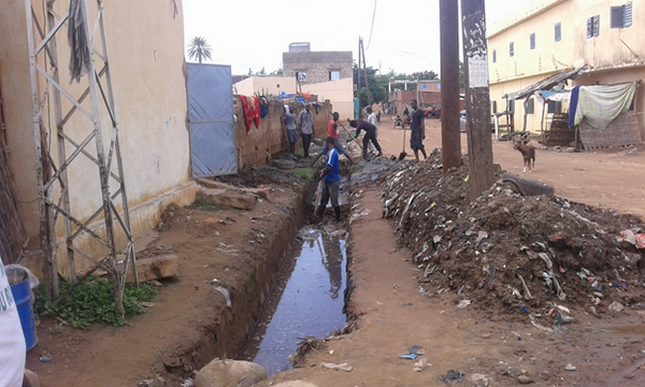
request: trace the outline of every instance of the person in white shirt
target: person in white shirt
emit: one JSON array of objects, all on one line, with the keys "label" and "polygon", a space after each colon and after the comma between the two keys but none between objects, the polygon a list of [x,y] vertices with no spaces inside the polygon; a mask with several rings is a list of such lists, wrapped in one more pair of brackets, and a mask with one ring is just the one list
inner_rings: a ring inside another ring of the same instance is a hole
[{"label": "person in white shirt", "polygon": [[18,387],[23,386],[23,380],[25,368],[26,354],[26,346],[17,309],[4,267],[0,257],[0,386],[5,387]]},{"label": "person in white shirt", "polygon": [[[374,113],[371,106],[367,106],[366,110],[368,114],[367,121],[368,122],[376,127],[374,138],[376,141],[378,138],[378,119],[376,113]],[[370,149],[374,149],[374,145],[370,143]]]}]

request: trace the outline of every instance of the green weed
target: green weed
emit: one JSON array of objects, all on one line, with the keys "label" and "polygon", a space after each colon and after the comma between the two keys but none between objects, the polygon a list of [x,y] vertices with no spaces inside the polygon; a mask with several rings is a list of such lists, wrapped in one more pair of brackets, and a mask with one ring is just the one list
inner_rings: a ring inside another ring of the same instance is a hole
[{"label": "green weed", "polygon": [[314,173],[312,169],[306,168],[301,168],[293,171],[293,174],[297,176],[306,180],[313,180],[314,176]]},{"label": "green weed", "polygon": [[[113,290],[113,284],[105,279],[97,276],[92,276],[80,285],[55,307],[46,300],[44,292],[44,286],[40,286],[36,293],[35,312],[41,315],[52,314],[69,321],[73,327],[83,329],[94,323],[117,326],[122,326],[127,322],[116,309]],[[157,288],[149,284],[145,283],[137,287],[127,284],[124,290],[123,304],[126,317],[145,313],[145,308],[141,306],[142,302],[150,301],[156,294]],[[64,294],[74,283],[60,282],[60,293]]]},{"label": "green weed", "polygon": [[194,209],[208,212],[212,212],[219,211],[223,209],[223,207],[218,205],[213,204],[204,198],[198,196],[195,200],[190,206],[191,209]]}]

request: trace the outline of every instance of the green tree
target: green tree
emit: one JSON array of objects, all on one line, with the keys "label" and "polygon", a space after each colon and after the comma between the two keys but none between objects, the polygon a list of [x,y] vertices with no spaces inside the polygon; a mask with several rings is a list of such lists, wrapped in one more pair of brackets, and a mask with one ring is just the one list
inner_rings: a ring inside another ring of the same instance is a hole
[{"label": "green tree", "polygon": [[200,36],[196,36],[190,41],[188,48],[188,54],[189,58],[195,60],[196,58],[200,64],[205,60],[211,60],[212,50],[204,38]]}]

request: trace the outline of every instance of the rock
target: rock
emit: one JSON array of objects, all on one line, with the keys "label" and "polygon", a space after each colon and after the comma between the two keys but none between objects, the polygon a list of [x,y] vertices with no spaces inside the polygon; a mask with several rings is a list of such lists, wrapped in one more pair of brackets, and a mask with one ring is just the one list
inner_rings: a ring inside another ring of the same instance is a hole
[{"label": "rock", "polygon": [[321,363],[322,368],[326,368],[334,370],[342,370],[347,372],[351,372],[354,368],[346,363],[337,364],[331,363]]},{"label": "rock", "polygon": [[568,371],[576,371],[577,367],[574,366],[570,363],[569,363],[565,366],[565,370]]},{"label": "rock", "polygon": [[195,387],[234,387],[251,386],[267,378],[267,373],[265,369],[259,365],[248,361],[230,360],[223,360],[215,359],[200,370],[195,378],[194,383]]},{"label": "rock", "polygon": [[521,375],[517,377],[517,381],[521,384],[529,384],[533,382],[527,375]]},{"label": "rock", "polygon": [[614,301],[609,305],[608,310],[619,313],[620,311],[621,313],[624,309],[624,306],[620,303],[618,301]]},{"label": "rock", "polygon": [[[141,259],[136,261],[139,283],[143,282],[175,277],[178,271],[178,256],[170,254],[168,255],[163,255],[145,259]],[[129,282],[133,282],[132,271],[129,269],[127,273],[127,279]],[[153,286],[157,286],[155,283]]]},{"label": "rock", "polygon": [[198,195],[200,198],[213,205],[229,207],[246,210],[252,210],[256,202],[256,196],[242,192],[238,192],[220,189],[216,189],[202,188]]},{"label": "rock", "polygon": [[39,387],[41,386],[40,381],[38,377],[33,371],[26,369],[25,368],[24,375],[25,379],[29,382],[32,387]]},{"label": "rock", "polygon": [[155,287],[161,287],[163,286],[162,283],[156,280],[152,280],[154,281],[150,281],[150,285],[154,286]]},{"label": "rock", "polygon": [[296,381],[291,381],[283,382],[278,384],[274,384],[273,387],[318,387],[317,385],[307,382],[298,380]]},{"label": "rock", "polygon": [[574,153],[576,152],[576,148],[574,147],[567,147],[566,150],[567,153]]},{"label": "rock", "polygon": [[206,188],[213,189],[222,190],[229,190],[243,192],[252,194],[264,199],[269,200],[269,191],[265,189],[243,188],[235,187],[231,185],[207,179],[197,179],[197,182],[202,186]]}]

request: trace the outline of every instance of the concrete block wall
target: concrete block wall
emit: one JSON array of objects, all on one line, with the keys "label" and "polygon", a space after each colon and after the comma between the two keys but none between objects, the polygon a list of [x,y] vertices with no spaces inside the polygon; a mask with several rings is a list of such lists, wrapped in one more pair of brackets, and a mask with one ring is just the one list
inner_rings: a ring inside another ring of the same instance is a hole
[{"label": "concrete block wall", "polygon": [[306,82],[302,82],[308,84],[325,82],[329,81],[329,71],[340,71],[340,79],[353,78],[353,65],[352,52],[337,51],[331,52],[320,51],[322,52],[287,52],[283,53],[284,77],[295,77],[296,72],[305,72],[307,76]]},{"label": "concrete block wall", "polygon": [[[270,156],[274,159],[283,155],[288,147],[285,128],[282,123],[282,119],[284,111],[284,103],[276,100],[271,100],[269,114],[265,117],[260,119],[260,125],[258,129],[253,122],[247,135],[242,107],[238,96],[234,96],[234,113],[237,117],[235,128],[238,163],[238,170],[244,170],[254,165],[259,166],[267,165]],[[327,122],[331,119],[332,105],[326,100],[316,113],[316,108],[312,109],[314,120],[314,137],[327,138]],[[298,102],[290,104],[292,110],[297,116],[302,109],[302,104]],[[296,149],[302,149],[302,141],[300,137]],[[312,144],[310,150],[318,148]]]}]

